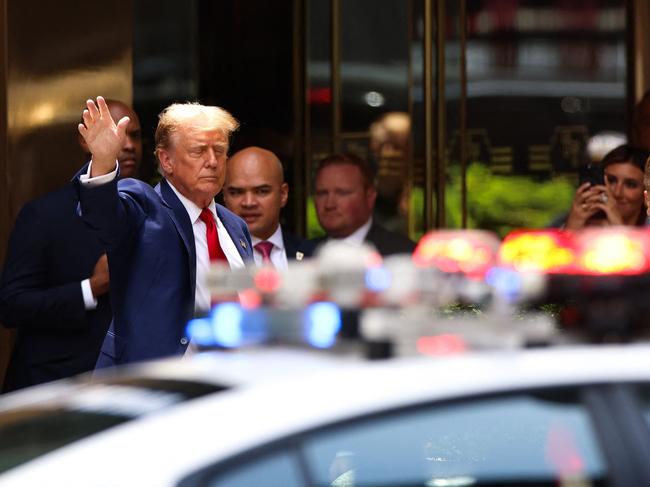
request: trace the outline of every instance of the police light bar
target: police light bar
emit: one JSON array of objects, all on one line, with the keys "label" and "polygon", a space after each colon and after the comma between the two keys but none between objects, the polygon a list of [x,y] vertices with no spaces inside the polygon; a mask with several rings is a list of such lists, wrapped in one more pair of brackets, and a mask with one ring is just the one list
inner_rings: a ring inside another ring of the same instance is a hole
[{"label": "police light bar", "polygon": [[414,263],[421,267],[434,267],[445,273],[460,273],[470,278],[482,279],[490,268],[494,265],[500,242],[497,236],[491,232],[479,230],[442,230],[430,232],[423,236],[415,250],[413,257]]},{"label": "police light bar", "polygon": [[[507,287],[527,272],[546,277],[545,289],[528,302],[532,304],[554,303],[563,305],[559,317],[561,331],[593,342],[625,341],[646,335],[650,329],[650,306],[647,299],[647,294],[650,287],[650,244],[649,231],[643,228],[629,227],[606,227],[602,228],[589,228],[575,232],[564,232],[555,230],[519,231],[507,236],[500,249],[499,260],[507,280],[501,277],[501,287]],[[513,274],[508,277],[505,271],[509,271]]]},{"label": "police light bar", "polygon": [[586,229],[574,235],[575,245],[578,257],[573,273],[584,275],[637,275],[650,272],[650,230],[643,228],[623,226],[615,227]]},{"label": "police light bar", "polygon": [[519,272],[537,272],[551,274],[573,273],[577,258],[573,233],[554,229],[544,229],[542,230],[516,230],[507,235],[500,246],[498,254],[498,262],[499,266],[513,269]]},{"label": "police light bar", "polygon": [[370,278],[371,283],[380,286],[384,285],[378,281],[383,278],[378,274],[372,275],[373,269],[381,274],[382,256],[369,244],[353,245],[343,242],[332,240],[323,244],[316,255],[319,271],[318,287],[324,294],[325,299],[336,303],[343,308],[352,308],[362,306],[368,298],[368,294],[373,292],[367,286],[368,271],[372,272]]},{"label": "police light bar", "polygon": [[644,228],[617,226],[601,228],[589,228],[576,232],[556,230],[519,230],[507,235],[499,250],[499,265],[511,268],[521,272],[540,272],[548,274],[581,275],[634,275],[650,272],[650,231]]},{"label": "police light bar", "polygon": [[340,310],[335,304],[327,302],[314,303],[301,310],[285,310],[262,307],[251,309],[244,308],[239,303],[229,302],[215,305],[208,317],[191,320],[187,326],[187,334],[193,343],[201,347],[236,348],[267,343],[289,343],[307,345],[318,348],[328,348],[334,345],[341,326]]},{"label": "police light bar", "polygon": [[552,318],[545,314],[530,314],[515,323],[500,313],[484,313],[480,317],[468,314],[451,318],[433,313],[427,307],[411,307],[406,309],[373,308],[365,310],[361,316],[360,329],[361,337],[369,344],[388,343],[389,355],[396,356],[427,355],[446,355],[462,353],[469,350],[504,349],[518,349],[531,344],[548,344],[556,337],[556,328]]},{"label": "police light bar", "polygon": [[316,258],[297,262],[290,262],[287,271],[279,271],[270,266],[257,267],[253,266],[240,269],[231,269],[227,266],[217,264],[212,266],[207,276],[207,286],[214,301],[232,301],[238,294],[240,302],[247,307],[254,307],[254,303],[272,305],[282,308],[290,308],[301,307],[315,301],[331,301],[344,308],[354,308],[367,305],[372,300],[372,296],[388,285],[388,275],[382,267],[382,258],[373,247],[366,245],[357,246],[334,241],[323,244]]}]

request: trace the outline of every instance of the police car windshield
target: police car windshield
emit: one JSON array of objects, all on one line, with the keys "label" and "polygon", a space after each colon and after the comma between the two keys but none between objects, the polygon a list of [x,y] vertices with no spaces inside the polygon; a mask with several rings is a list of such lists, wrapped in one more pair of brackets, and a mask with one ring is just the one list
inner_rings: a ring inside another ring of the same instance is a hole
[{"label": "police car windshield", "polygon": [[191,381],[128,377],[115,377],[98,382],[77,384],[68,382],[45,387],[39,394],[38,388],[4,398],[0,405],[0,473],[69,444],[118,425],[192,399],[223,390],[224,386]]}]

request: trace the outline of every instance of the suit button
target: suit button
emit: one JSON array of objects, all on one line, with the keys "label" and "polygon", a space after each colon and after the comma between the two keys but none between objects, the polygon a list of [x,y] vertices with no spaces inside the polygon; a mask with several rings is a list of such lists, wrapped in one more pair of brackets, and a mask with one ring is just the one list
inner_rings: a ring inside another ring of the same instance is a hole
[{"label": "suit button", "polygon": [[188,339],[186,337],[182,337],[180,341],[181,345],[187,345],[188,343]]}]

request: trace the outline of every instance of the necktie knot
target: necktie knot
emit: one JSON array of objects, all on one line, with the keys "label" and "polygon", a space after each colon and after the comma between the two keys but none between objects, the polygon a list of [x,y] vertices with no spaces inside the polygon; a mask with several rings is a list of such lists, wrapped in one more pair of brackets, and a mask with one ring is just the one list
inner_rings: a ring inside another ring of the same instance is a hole
[{"label": "necktie knot", "polygon": [[262,255],[262,259],[264,263],[271,263],[270,255],[271,257],[271,252],[274,246],[274,244],[268,241],[263,241],[258,243],[254,246],[257,251]]},{"label": "necktie knot", "polygon": [[199,218],[205,223],[208,228],[214,227],[215,224],[214,217],[213,213],[211,212],[209,208],[204,208],[201,212]]}]

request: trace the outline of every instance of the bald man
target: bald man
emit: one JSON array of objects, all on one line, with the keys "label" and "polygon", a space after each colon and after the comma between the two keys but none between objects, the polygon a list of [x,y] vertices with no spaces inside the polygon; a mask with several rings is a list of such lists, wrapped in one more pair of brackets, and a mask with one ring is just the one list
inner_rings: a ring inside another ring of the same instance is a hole
[{"label": "bald man", "polygon": [[312,256],[314,244],[283,231],[280,222],[281,209],[287,204],[289,188],[285,181],[282,163],[273,152],[257,147],[249,147],[236,153],[228,160],[223,194],[225,205],[247,223],[252,239],[256,264],[270,263],[279,269],[286,269],[290,260]]},{"label": "bald man", "polygon": [[[18,215],[9,242],[8,252],[0,285],[0,321],[5,327],[17,329],[16,339],[3,388],[5,392],[78,374],[93,369],[112,317],[109,295],[108,261],[103,247],[93,233],[87,229],[77,211],[79,200],[72,182],[59,189],[27,203]],[[108,100],[108,106],[113,118],[129,117],[125,138],[118,156],[121,177],[135,176],[141,158],[142,150],[139,119],[131,107],[118,100]],[[85,141],[80,137],[79,142],[83,151],[90,154]]]}]

